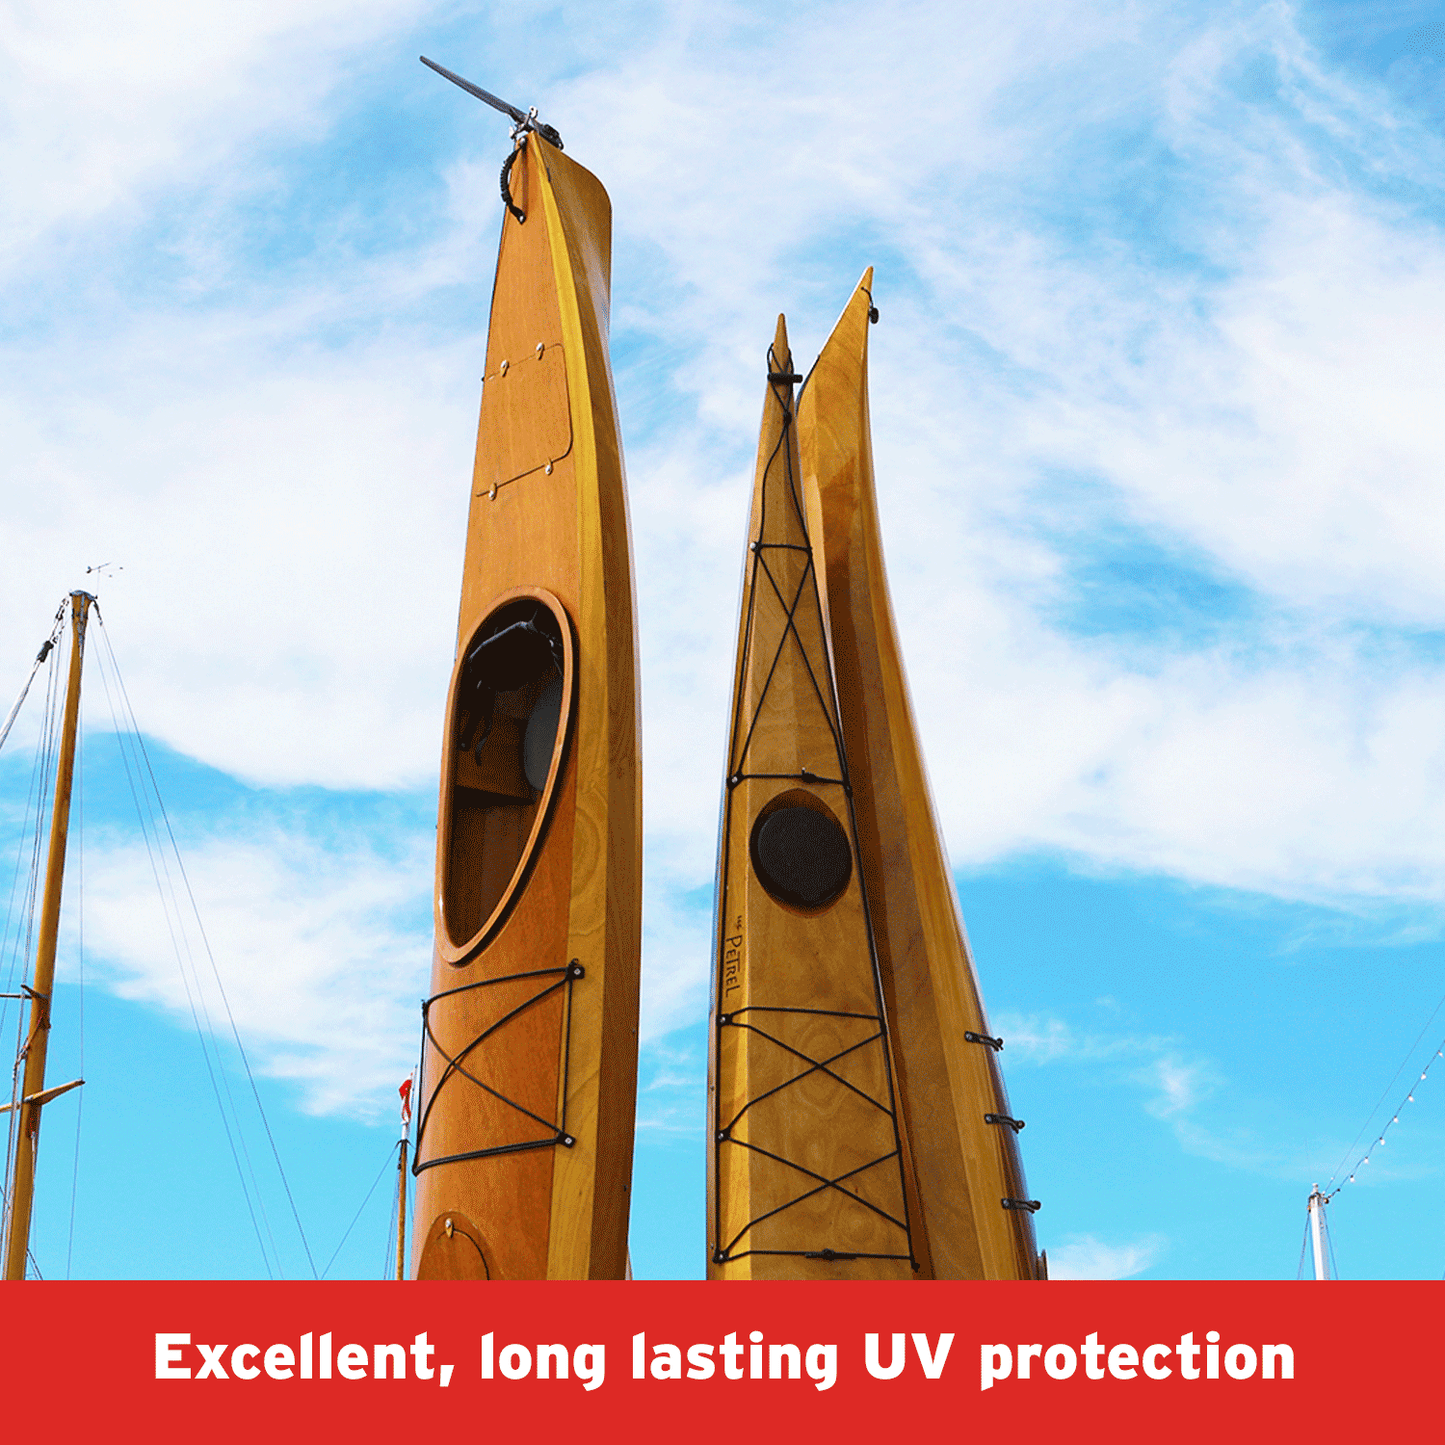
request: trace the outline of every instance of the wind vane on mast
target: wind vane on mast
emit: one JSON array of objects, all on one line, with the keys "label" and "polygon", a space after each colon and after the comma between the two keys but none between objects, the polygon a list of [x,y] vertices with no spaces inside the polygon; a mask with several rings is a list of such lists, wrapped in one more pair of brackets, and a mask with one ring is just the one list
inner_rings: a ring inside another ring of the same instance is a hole
[{"label": "wind vane on mast", "polygon": [[536,131],[542,138],[561,151],[563,144],[560,135],[555,128],[539,121],[535,107],[526,113],[521,110],[424,56],[419,56],[421,62],[472,95],[511,118],[519,131]]}]

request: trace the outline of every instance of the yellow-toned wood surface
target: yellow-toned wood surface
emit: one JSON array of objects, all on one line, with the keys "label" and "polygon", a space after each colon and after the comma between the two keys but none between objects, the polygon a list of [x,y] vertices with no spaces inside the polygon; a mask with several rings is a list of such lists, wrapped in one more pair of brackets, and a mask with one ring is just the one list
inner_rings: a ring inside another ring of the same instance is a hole
[{"label": "yellow-toned wood surface", "polygon": [[[415,1274],[418,1278],[623,1278],[633,1140],[640,939],[641,817],[634,602],[624,476],[607,346],[610,269],[610,204],[595,177],[532,133],[512,169],[510,189],[526,220],[504,217],[492,307],[462,585],[457,651],[444,735],[437,849],[436,942],[418,1114]],[[527,623],[529,646],[554,659],[514,685],[474,692],[476,678],[501,677],[493,661],[467,662],[478,645],[518,618]]]},{"label": "yellow-toned wood surface", "polygon": [[867,392],[867,352],[872,276],[870,268],[844,311],[810,375],[799,404],[800,461],[830,636],[844,740],[851,767],[860,852],[893,1040],[900,1101],[919,1207],[914,1229],[914,1246],[937,1278],[1038,1278],[1039,1264],[1030,1213],[1002,1205],[1002,1200],[1028,1197],[1013,1129],[984,1119],[1011,1114],[994,1049],[965,1039],[965,1033],[991,1034],[940,836],[917,736],[889,596],[877,518]]},{"label": "yellow-toned wood surface", "polygon": [[[789,348],[782,318],[772,348],[748,536],[720,847],[710,1094],[708,1269],[711,1278],[909,1278],[912,1273],[904,1179],[881,1001],[856,853],[827,647],[800,485]],[[796,891],[814,884],[813,876],[771,872],[761,827],[800,816],[832,851],[833,871],[821,894]]]}]

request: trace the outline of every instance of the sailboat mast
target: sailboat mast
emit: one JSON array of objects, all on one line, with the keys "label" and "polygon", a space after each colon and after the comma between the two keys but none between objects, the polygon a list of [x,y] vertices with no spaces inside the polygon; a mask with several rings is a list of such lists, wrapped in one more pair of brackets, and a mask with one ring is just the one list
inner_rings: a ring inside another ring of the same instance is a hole
[{"label": "sailboat mast", "polygon": [[398,1149],[397,1229],[396,1234],[397,1245],[395,1278],[399,1281],[406,1280],[407,1161],[412,1105],[411,1097],[416,1075],[414,1070],[399,1086],[401,1131]]},{"label": "sailboat mast", "polygon": [[44,1079],[74,769],[85,631],[93,595],[77,590],[70,595],[72,640],[33,984],[27,990],[31,1000],[30,1022],[23,1051],[24,1065],[17,1144],[11,1182],[9,1225],[5,1254],[5,1279],[24,1280],[26,1272],[41,1107],[45,1101]]},{"label": "sailboat mast", "polygon": [[406,1170],[408,1146],[407,1136],[403,1135],[400,1141],[398,1172],[399,1181],[397,1235],[396,1279],[403,1282],[406,1277],[406,1200],[407,1196],[406,1179]]}]

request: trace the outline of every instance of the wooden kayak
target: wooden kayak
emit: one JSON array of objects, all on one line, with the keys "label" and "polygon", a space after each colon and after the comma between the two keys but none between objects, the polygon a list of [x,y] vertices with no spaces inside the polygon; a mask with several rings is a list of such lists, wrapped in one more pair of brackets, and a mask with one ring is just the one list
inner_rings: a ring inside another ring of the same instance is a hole
[{"label": "wooden kayak", "polygon": [[610,202],[597,179],[533,131],[524,135],[510,168],[511,210],[504,216],[489,331],[461,596],[458,643],[447,706],[441,768],[431,997],[426,1001],[417,1133],[414,1274],[418,1279],[624,1278],[634,1120],[640,942],[641,812],[635,618],[624,474],[608,353]]},{"label": "wooden kayak", "polygon": [[792,363],[782,317],[771,352],[744,570],[732,717],[720,833],[709,1107],[708,1270],[710,1278],[909,1278],[914,1272],[903,1154],[879,975],[862,878],[827,637],[800,477]]},{"label": "wooden kayak", "polygon": [[859,854],[894,1053],[902,1132],[911,1166],[912,1246],[923,1277],[1040,1279],[1042,1267],[1016,1138],[1021,1122],[1013,1119],[961,918],[919,746],[886,580],[875,498],[867,386],[867,345],[872,306],[870,267],[843,313],[808,379],[798,409],[800,459],[815,558],[828,626],[844,744],[850,765]]}]

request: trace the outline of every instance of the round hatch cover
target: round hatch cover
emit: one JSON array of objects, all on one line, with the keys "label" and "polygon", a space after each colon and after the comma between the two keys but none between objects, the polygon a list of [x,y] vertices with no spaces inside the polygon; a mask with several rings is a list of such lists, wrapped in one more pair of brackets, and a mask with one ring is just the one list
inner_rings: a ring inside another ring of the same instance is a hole
[{"label": "round hatch cover", "polygon": [[851,851],[845,832],[832,817],[811,807],[796,805],[774,809],[762,816],[753,831],[751,851],[755,871],[768,892],[786,904],[814,910],[834,900],[844,889],[851,874]]}]

